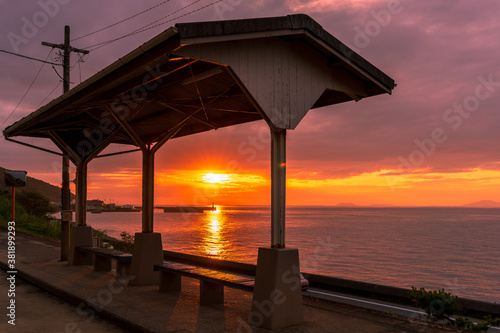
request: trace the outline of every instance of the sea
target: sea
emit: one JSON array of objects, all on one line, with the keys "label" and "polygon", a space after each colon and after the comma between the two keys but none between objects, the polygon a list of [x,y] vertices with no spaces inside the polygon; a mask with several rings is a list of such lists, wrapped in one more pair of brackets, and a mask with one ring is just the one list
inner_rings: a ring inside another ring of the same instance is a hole
[{"label": "sea", "polygon": [[[457,296],[486,301],[500,303],[500,208],[472,208],[458,207],[410,208],[306,207],[290,206],[286,212],[286,246],[298,248],[302,272],[313,273],[365,282],[408,288],[413,286],[434,290],[443,288]],[[269,206],[249,206],[241,207],[219,206],[216,212],[208,211],[201,213],[166,213],[156,209],[154,215],[154,230],[162,235],[163,249],[167,250],[246,263],[256,264],[258,247],[270,247],[271,219]],[[141,231],[141,212],[105,212],[100,214],[87,214],[87,223],[94,228],[106,231],[108,235],[118,238],[123,231],[133,234]]]}]

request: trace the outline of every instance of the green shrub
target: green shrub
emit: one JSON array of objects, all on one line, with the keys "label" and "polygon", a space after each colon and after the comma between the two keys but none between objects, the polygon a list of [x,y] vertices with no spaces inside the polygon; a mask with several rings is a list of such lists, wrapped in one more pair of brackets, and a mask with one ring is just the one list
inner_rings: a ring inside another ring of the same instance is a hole
[{"label": "green shrub", "polygon": [[470,331],[475,332],[487,331],[489,329],[489,325],[487,321],[482,321],[481,323],[475,324],[467,318],[459,317],[458,316],[455,320],[455,326],[460,328],[464,328]]},{"label": "green shrub", "polygon": [[[60,239],[61,233],[60,223],[55,222],[51,222],[51,218],[47,217],[45,212],[40,216],[30,213],[27,208],[16,199],[16,213],[15,217],[16,227],[16,231],[23,232],[28,234],[56,239]],[[10,193],[0,193],[0,225],[7,226],[7,222],[11,221],[12,217],[11,213],[12,203]]]},{"label": "green shrub", "polygon": [[123,252],[132,253],[133,251],[134,240],[134,236],[127,232],[124,231],[120,233],[122,240],[118,242],[113,242],[113,244],[112,244],[116,250],[123,251]]},{"label": "green shrub", "polygon": [[491,326],[500,327],[500,318],[496,317],[494,318],[493,319],[491,315],[488,315],[484,317],[484,321],[488,322]]},{"label": "green shrub", "polygon": [[456,303],[456,297],[447,292],[443,289],[435,291],[428,291],[423,288],[418,289],[412,286],[412,291],[409,292],[409,296],[412,301],[419,307],[423,309],[428,315],[439,319],[444,318],[449,318],[449,316],[456,314],[460,311],[459,307]]},{"label": "green shrub", "polygon": [[57,211],[48,198],[36,192],[20,191],[16,195],[16,202],[23,206],[29,214],[41,217],[45,217],[47,214],[54,213]]}]

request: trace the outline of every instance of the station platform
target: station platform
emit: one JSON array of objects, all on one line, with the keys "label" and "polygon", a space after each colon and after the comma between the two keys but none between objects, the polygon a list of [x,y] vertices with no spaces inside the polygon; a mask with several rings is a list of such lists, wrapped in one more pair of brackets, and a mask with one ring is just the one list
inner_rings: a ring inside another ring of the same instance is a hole
[{"label": "station platform", "polygon": [[[60,249],[58,243],[18,233],[16,239],[16,326],[8,324],[9,318],[4,315],[0,327],[1,332],[146,332],[268,332],[270,330],[249,326],[249,315],[251,311],[252,293],[225,287],[225,303],[207,306],[199,304],[199,281],[187,278],[183,279],[181,292],[160,293],[157,286],[130,286],[126,280],[115,278],[114,272],[94,272],[92,266],[72,266],[60,261]],[[395,332],[418,332],[433,333],[454,331],[449,327],[437,327],[429,323],[340,303],[303,296],[304,324],[272,331],[277,332],[337,332],[341,333],[370,332],[384,333]],[[0,303],[5,312],[9,301],[7,275],[7,232],[0,228],[0,266],[3,270],[1,286]],[[46,305],[55,300],[54,296],[67,303],[65,310]],[[38,292],[34,298],[35,289],[25,281],[49,293]]]}]

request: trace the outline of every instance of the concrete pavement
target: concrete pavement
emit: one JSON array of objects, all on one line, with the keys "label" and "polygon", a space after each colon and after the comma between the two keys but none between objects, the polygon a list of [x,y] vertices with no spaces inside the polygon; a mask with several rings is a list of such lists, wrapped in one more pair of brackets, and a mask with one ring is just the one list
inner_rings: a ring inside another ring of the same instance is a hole
[{"label": "concrete pavement", "polygon": [[[183,278],[182,292],[160,293],[157,286],[130,286],[126,278],[115,278],[113,273],[94,272],[91,266],[69,266],[64,262],[59,262],[60,252],[58,244],[26,235],[16,234],[16,326],[8,325],[8,315],[1,316],[0,328],[1,332],[124,332],[270,332],[267,330],[248,326],[252,297],[251,293],[225,287],[225,304],[203,306],[199,306],[199,281]],[[291,332],[337,332],[341,333],[366,332],[388,333],[419,332],[431,333],[450,332],[449,328],[439,328],[405,318],[359,308],[353,306],[304,297],[304,324],[275,331],[280,333]],[[0,265],[4,270],[8,270],[8,258],[7,235],[5,230],[0,230]],[[10,285],[6,280],[6,272],[1,277],[0,306],[5,312],[11,298],[8,293]],[[19,280],[25,280],[47,291],[50,295],[35,290],[35,288]],[[51,295],[64,299],[66,304]]]}]

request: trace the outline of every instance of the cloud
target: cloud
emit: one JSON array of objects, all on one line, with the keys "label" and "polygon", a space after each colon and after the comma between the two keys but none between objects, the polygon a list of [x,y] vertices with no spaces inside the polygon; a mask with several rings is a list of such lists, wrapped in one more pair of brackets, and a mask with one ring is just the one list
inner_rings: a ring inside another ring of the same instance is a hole
[{"label": "cloud", "polygon": [[[350,188],[341,180],[388,172],[397,172],[402,158],[409,160],[413,152],[420,149],[416,142],[431,138],[434,129],[442,128],[448,139],[436,145],[434,152],[425,156],[424,162],[413,169],[416,177],[450,177],[450,181],[438,180],[450,188],[466,180],[453,175],[468,170],[498,171],[499,157],[492,152],[500,150],[499,113],[500,87],[496,87],[487,99],[481,100],[477,108],[454,129],[443,117],[456,104],[463,104],[468,96],[474,96],[480,77],[492,76],[493,81],[500,82],[500,66],[497,55],[500,50],[498,11],[500,3],[490,0],[478,2],[442,0],[400,1],[401,10],[390,15],[390,22],[382,24],[380,15],[389,9],[390,0],[354,1],[320,1],[316,0],[260,1],[249,2],[225,2],[233,6],[223,11],[210,8],[179,19],[178,22],[224,19],[283,15],[302,12],[310,15],[328,31],[345,43],[353,47],[364,57],[396,80],[398,85],[392,96],[379,96],[360,101],[311,110],[298,127],[288,133],[288,171],[298,185],[304,182],[303,176],[313,174],[314,185],[300,193],[309,195],[315,186],[320,194],[333,189],[324,183]],[[252,153],[242,153],[250,138],[267,126],[263,121],[173,140],[160,150],[157,156],[157,171],[162,174],[175,174],[175,170],[215,170],[234,174],[227,167],[237,165],[239,174],[254,174],[269,177],[269,147],[255,148]],[[61,43],[64,25],[70,23],[73,37],[77,37],[133,15],[158,3],[153,1],[106,1],[91,0],[84,2],[73,1],[65,5],[25,44],[20,45],[20,53],[44,59],[50,50],[40,45],[41,41]],[[0,123],[12,112],[42,64],[0,53]],[[58,171],[54,166],[61,158],[6,142],[2,139],[0,143],[0,165],[9,168],[31,168],[30,173],[47,176],[52,184],[60,183]],[[86,62],[80,65],[82,81],[176,22],[170,23],[93,51]],[[189,2],[173,2],[117,26],[76,41],[72,45],[82,48],[123,35],[169,14]],[[7,36],[9,32],[21,33],[25,16],[29,20],[42,9],[37,2],[24,2],[11,6],[6,2],[0,2],[1,19],[0,49],[12,50],[12,46]],[[30,92],[9,121],[8,125],[31,112],[47,97],[46,103],[60,94],[60,87],[50,96],[60,79],[49,65],[44,67]],[[94,160],[90,165],[90,179],[108,181],[98,175],[141,170],[140,152],[113,158],[113,164],[107,159]],[[72,82],[80,82],[79,66],[72,70]],[[368,43],[359,44],[360,31],[368,36]],[[411,194],[404,194],[401,199],[410,201]],[[377,32],[366,30],[379,24]],[[94,194],[99,196],[98,185],[96,180]],[[30,162],[35,156],[39,163],[35,166]],[[161,195],[166,200],[176,196]],[[210,2],[203,0],[197,8]],[[185,190],[185,198],[189,198],[189,190]],[[115,165],[124,166],[118,172]],[[125,191],[124,195],[138,195]],[[415,197],[423,192],[414,191]]]}]

